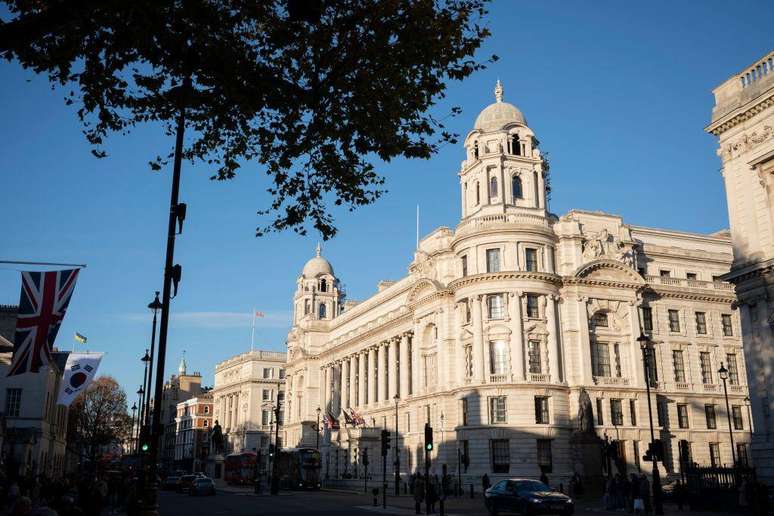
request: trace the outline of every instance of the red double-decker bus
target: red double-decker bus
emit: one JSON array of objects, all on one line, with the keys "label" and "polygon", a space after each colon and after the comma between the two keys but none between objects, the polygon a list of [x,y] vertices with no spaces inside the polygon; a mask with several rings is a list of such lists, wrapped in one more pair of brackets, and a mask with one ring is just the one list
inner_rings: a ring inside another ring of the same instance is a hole
[{"label": "red double-decker bus", "polygon": [[224,464],[225,469],[224,476],[225,481],[230,485],[241,485],[254,483],[256,471],[256,465],[257,455],[253,452],[243,452],[228,455],[225,459]]}]

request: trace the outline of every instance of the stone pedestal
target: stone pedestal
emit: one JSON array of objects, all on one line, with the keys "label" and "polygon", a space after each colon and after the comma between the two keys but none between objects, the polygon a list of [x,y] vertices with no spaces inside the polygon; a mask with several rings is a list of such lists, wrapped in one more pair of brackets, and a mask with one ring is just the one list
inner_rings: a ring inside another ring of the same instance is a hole
[{"label": "stone pedestal", "polygon": [[603,479],[602,448],[604,443],[602,439],[592,432],[579,432],[575,431],[570,438],[570,445],[573,471],[581,476],[584,488],[585,495],[602,493],[603,483]]}]

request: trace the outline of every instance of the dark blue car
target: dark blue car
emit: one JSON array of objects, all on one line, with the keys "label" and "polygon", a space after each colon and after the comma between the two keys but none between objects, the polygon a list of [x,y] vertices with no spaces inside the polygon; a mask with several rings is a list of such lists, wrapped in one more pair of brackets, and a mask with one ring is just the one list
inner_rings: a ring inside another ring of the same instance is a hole
[{"label": "dark blue car", "polygon": [[563,516],[571,516],[574,511],[574,503],[570,497],[555,491],[545,484],[539,481],[530,479],[510,479],[501,481],[485,491],[485,500],[486,508],[492,516],[503,513],[513,513],[525,516],[534,516],[544,514],[557,514]]}]

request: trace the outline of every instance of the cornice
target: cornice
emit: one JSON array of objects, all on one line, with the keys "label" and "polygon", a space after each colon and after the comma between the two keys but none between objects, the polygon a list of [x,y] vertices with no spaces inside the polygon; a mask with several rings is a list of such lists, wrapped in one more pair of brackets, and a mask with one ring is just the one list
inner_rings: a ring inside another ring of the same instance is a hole
[{"label": "cornice", "polygon": [[487,273],[471,275],[456,279],[449,283],[448,288],[453,291],[466,287],[488,282],[501,280],[534,280],[547,282],[559,286],[562,284],[562,278],[556,274],[543,272],[511,271],[505,271],[496,273]]},{"label": "cornice", "polygon": [[[340,349],[349,345],[354,342],[359,341],[366,340],[378,335],[383,332],[391,330],[398,326],[413,322],[413,311],[407,311],[382,324],[360,332],[355,331],[354,334],[345,338],[341,337],[337,338],[332,346],[327,347],[315,356],[317,359],[322,360],[333,355]],[[373,344],[365,347],[366,349],[371,347]]]},{"label": "cornice", "polygon": [[719,137],[723,133],[749,119],[769,107],[774,106],[774,90],[770,90],[762,95],[745,106],[736,109],[718,119],[705,127],[705,131]]},{"label": "cornice", "polygon": [[661,298],[665,298],[705,302],[730,304],[737,300],[733,291],[728,294],[708,293],[703,293],[690,291],[683,288],[672,288],[659,285],[647,284],[643,290],[643,294],[655,294]]},{"label": "cornice", "polygon": [[580,286],[625,289],[637,291],[645,288],[645,284],[629,281],[605,279],[597,279],[585,277],[567,276],[563,276],[561,287]]}]

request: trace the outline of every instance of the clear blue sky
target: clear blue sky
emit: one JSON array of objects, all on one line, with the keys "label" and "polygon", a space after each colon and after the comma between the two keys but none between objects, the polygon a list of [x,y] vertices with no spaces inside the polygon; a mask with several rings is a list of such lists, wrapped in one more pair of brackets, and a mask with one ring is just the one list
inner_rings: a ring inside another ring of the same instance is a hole
[{"label": "clear blue sky", "polygon": [[[498,77],[505,83],[505,99],[519,107],[552,159],[553,211],[560,214],[572,208],[601,210],[621,215],[627,223],[709,233],[727,226],[727,211],[714,138],[704,133],[713,103],[711,89],[774,47],[770,23],[774,13],[772,1],[587,2],[501,0],[492,5],[489,22],[493,35],[480,55],[496,52],[501,61],[462,83],[454,83],[438,113],[459,104],[464,110],[450,125],[464,137],[479,111],[493,100],[493,86]],[[0,151],[2,232],[0,258],[86,263],[57,341],[61,348],[70,348],[74,330],[89,337],[88,349],[107,352],[100,372],[113,375],[133,393],[141,381],[140,358],[150,338],[150,317],[145,307],[161,283],[171,173],[150,173],[146,162],[173,142],[155,127],[109,141],[110,158],[93,159],[77,124],[74,108],[65,106],[60,92],[51,91],[46,81],[5,62],[0,65]],[[254,228],[262,223],[255,212],[266,205],[266,177],[259,169],[247,167],[233,182],[211,182],[208,168],[185,165],[180,198],[189,205],[185,233],[178,241],[176,261],[184,266],[179,298],[175,299],[166,370],[172,373],[185,349],[190,370],[201,370],[206,384],[212,385],[215,363],[249,349],[251,306],[268,314],[257,323],[256,342],[263,349],[282,350],[287,332],[295,281],[306,260],[313,256],[316,237],[301,238],[291,233],[254,238]],[[353,300],[370,297],[380,279],[396,279],[405,274],[413,253],[415,205],[422,205],[421,230],[424,234],[441,225],[454,226],[459,218],[458,168],[465,154],[460,146],[446,146],[432,161],[396,161],[382,168],[390,191],[374,206],[338,216],[340,235],[323,248]],[[8,267],[0,269],[0,303],[18,302],[19,274]]]}]

